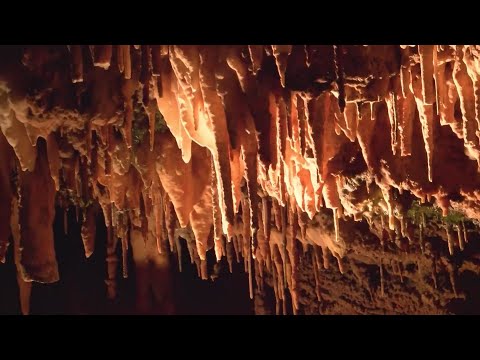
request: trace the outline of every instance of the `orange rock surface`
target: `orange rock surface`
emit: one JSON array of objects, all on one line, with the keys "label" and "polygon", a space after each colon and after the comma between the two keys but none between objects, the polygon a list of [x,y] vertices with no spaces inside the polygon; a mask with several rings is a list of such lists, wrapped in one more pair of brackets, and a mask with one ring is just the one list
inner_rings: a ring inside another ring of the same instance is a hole
[{"label": "orange rock surface", "polygon": [[[75,206],[81,217],[85,254],[88,258],[95,249],[95,234],[96,218],[102,213],[107,229],[108,295],[115,297],[116,245],[123,247],[123,276],[128,276],[126,253],[131,245],[139,276],[139,302],[148,309],[147,288],[166,275],[155,270],[168,266],[164,251],[180,252],[179,233],[194,237],[187,250],[203,278],[207,278],[206,253],[212,249],[218,261],[229,255],[226,244],[233,244],[235,253],[244,259],[252,287],[261,287],[264,269],[273,275],[278,306],[285,303],[285,289],[290,292],[295,313],[299,309],[298,286],[299,247],[312,249],[314,270],[329,266],[327,253],[333,255],[342,274],[342,261],[350,241],[341,227],[345,220],[365,221],[382,242],[385,232],[391,238],[418,242],[418,224],[408,219],[407,212],[414,199],[440,209],[445,218],[453,209],[472,221],[480,221],[480,47],[467,45],[371,46],[256,45],[236,46],[119,45],[69,46],[60,47],[17,47],[0,63],[0,261],[4,261],[10,238],[18,229],[11,229],[12,203],[18,199],[19,251],[18,266],[22,281],[53,282],[59,280],[52,227],[56,207]],[[466,247],[462,228],[444,225],[449,253]],[[319,223],[319,213],[329,208],[334,228],[326,233]],[[380,222],[385,225],[380,233],[375,229]]]}]

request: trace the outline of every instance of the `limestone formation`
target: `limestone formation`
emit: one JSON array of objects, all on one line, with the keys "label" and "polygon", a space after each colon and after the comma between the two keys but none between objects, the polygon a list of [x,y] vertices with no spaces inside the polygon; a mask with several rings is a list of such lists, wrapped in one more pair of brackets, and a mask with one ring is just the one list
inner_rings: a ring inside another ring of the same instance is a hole
[{"label": "limestone formation", "polygon": [[[170,282],[161,270],[170,266],[165,253],[187,251],[202,278],[209,279],[206,253],[213,250],[217,261],[243,259],[250,281],[250,294],[263,293],[266,284],[274,289],[277,313],[306,313],[305,282],[310,282],[313,296],[326,313],[370,313],[386,304],[386,298],[401,290],[389,288],[387,280],[395,276],[420,283],[423,272],[434,278],[443,270],[451,281],[452,299],[462,297],[454,281],[462,269],[480,274],[480,268],[471,260],[480,214],[480,47],[471,45],[351,45],[244,45],[225,46],[181,45],[72,45],[64,46],[13,46],[0,48],[0,261],[4,262],[7,251],[14,251],[23,312],[28,313],[29,282],[51,283],[59,280],[52,228],[55,212],[76,208],[87,258],[95,251],[95,241],[107,243],[107,295],[115,298],[118,263],[124,276],[128,276],[127,253],[132,250],[135,263],[139,306],[146,312],[150,287],[157,295]],[[366,291],[371,305],[353,305],[334,292],[324,293],[326,284],[334,289],[335,276],[323,273],[332,267]],[[433,291],[418,291],[408,300],[430,313],[447,307],[437,302]],[[374,266],[380,280],[375,287],[358,262]],[[107,239],[96,237],[96,222],[100,216],[108,228]],[[465,250],[464,265],[452,265],[452,259]],[[415,307],[403,303],[402,312],[416,312]],[[358,228],[362,227],[367,244],[362,246]],[[122,248],[123,260],[117,258],[116,247]]]}]

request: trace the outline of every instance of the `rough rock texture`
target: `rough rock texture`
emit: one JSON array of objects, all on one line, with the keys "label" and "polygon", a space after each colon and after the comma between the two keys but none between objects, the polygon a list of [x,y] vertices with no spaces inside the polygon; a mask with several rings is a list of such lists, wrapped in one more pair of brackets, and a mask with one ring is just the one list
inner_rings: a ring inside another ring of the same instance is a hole
[{"label": "rough rock texture", "polygon": [[[182,255],[181,238],[186,240],[188,253],[201,278],[208,279],[207,252],[213,250],[218,261],[225,257],[229,263],[242,259],[249,276],[250,298],[273,289],[277,313],[446,313],[471,302],[457,284],[464,274],[478,275],[475,246],[477,225],[480,220],[480,47],[457,45],[393,45],[377,46],[355,45],[182,46],[170,45],[73,45],[65,46],[5,46],[0,48],[0,261],[13,241],[24,312],[28,312],[28,288],[21,284],[33,281],[49,283],[59,279],[52,227],[56,206],[75,209],[87,258],[92,255],[96,241],[106,241],[106,285],[109,298],[117,297],[116,276],[128,276],[127,251],[133,251],[137,281],[137,302],[142,311],[149,311],[152,292],[155,298],[169,297],[168,251]],[[96,218],[102,215],[107,227],[107,239],[95,239]],[[123,249],[119,259],[116,248]]]},{"label": "rough rock texture", "polygon": [[[299,305],[297,312],[301,314],[443,314],[476,314],[480,313],[478,290],[480,285],[478,281],[480,261],[478,255],[478,244],[469,246],[466,250],[454,257],[450,256],[442,238],[434,235],[438,223],[432,222],[427,229],[429,241],[423,245],[417,243],[409,244],[402,250],[393,242],[381,243],[378,238],[370,232],[366,224],[360,226],[348,221],[342,226],[348,233],[348,248],[342,261],[342,273],[336,265],[336,259],[315,247],[308,247],[305,252],[301,248],[297,270],[298,278]],[[271,293],[264,289],[274,287],[272,275],[267,275],[256,293],[255,302],[255,310],[257,314],[292,314],[291,298],[287,296],[285,308],[280,300],[276,306]],[[323,215],[322,222],[314,226],[324,226],[324,231],[333,237],[333,222]],[[472,242],[478,242],[478,234],[470,229],[468,233]]]}]

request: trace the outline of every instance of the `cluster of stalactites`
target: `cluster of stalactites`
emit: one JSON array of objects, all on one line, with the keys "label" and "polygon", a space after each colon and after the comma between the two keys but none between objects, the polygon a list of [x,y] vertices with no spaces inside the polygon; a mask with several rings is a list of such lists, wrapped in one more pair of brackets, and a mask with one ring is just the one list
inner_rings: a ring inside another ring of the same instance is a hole
[{"label": "cluster of stalactites", "polygon": [[[96,208],[91,203],[99,202],[108,230],[107,251],[109,295],[115,296],[116,257],[115,248],[119,242],[123,250],[124,276],[127,276],[126,253],[132,231],[146,239],[151,235],[156,239],[158,252],[179,249],[176,228],[190,228],[194,238],[188,248],[193,260],[197,261],[200,275],[206,279],[206,252],[213,247],[217,258],[233,258],[232,249],[245,258],[249,273],[262,274],[264,265],[274,273],[278,300],[286,299],[282,289],[291,288],[294,308],[298,308],[295,279],[297,256],[294,238],[306,242],[311,231],[311,242],[331,251],[339,260],[342,256],[339,217],[369,218],[368,211],[349,200],[345,195],[347,176],[342,172],[349,164],[338,167],[338,160],[349,143],[358,143],[370,179],[380,187],[390,230],[395,230],[393,187],[410,192],[423,200],[426,195],[421,180],[428,179],[429,192],[443,209],[448,209],[447,194],[435,169],[435,122],[449,126],[464,143],[466,154],[479,162],[479,133],[478,60],[476,47],[467,46],[403,46],[398,48],[402,58],[399,67],[379,78],[378,93],[375,99],[361,95],[367,85],[356,86],[346,68],[345,47],[333,46],[332,59],[335,78],[327,89],[319,94],[290,89],[287,73],[294,47],[285,45],[259,46],[152,46],[106,45],[89,47],[94,66],[122,76],[123,115],[107,119],[79,117],[84,141],[68,142],[60,119],[50,123],[34,119],[24,102],[9,100],[2,104],[0,121],[2,132],[17,158],[15,167],[19,173],[41,173],[43,179],[51,178],[55,190],[64,190],[84,205],[81,212],[82,230],[86,256],[94,250]],[[412,155],[414,121],[419,121],[427,160],[425,172],[415,182],[405,171],[400,179],[391,172]],[[148,117],[148,141],[133,144],[134,94],[140,94],[139,99]],[[308,224],[323,207],[331,208],[336,242],[328,241]],[[86,46],[68,46],[72,65],[71,79],[74,84],[86,81],[89,69],[84,61]],[[387,165],[375,152],[375,134],[384,118],[390,124],[391,156]],[[157,109],[163,116],[170,132],[156,132],[155,127]],[[304,47],[304,67],[314,66],[314,50]],[[265,74],[263,66],[268,57],[273,57],[277,73]],[[49,241],[48,249],[53,249],[52,235],[41,238],[29,234],[31,241]],[[38,137],[46,138],[46,151],[40,152],[36,147]],[[9,229],[5,229],[0,240],[0,249],[6,248]],[[455,104],[458,97],[463,118],[455,118]],[[58,280],[58,275],[50,268],[47,282]],[[53,194],[49,196],[48,209],[53,210]],[[14,216],[14,211],[6,210],[2,217]],[[42,220],[46,230],[54,220]],[[24,280],[39,280],[26,274]],[[56,256],[51,250],[48,261]]]}]

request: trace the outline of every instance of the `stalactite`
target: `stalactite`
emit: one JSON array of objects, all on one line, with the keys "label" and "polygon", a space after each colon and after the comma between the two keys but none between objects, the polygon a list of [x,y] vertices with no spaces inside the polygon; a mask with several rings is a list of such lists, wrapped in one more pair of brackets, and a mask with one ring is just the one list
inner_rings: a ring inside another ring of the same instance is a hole
[{"label": "stalactite", "polygon": [[118,259],[116,254],[116,250],[118,239],[115,234],[114,227],[115,222],[114,213],[114,205],[109,204],[109,218],[110,226],[107,226],[107,253],[106,257],[107,267],[107,278],[105,282],[107,286],[107,295],[109,299],[114,299],[117,294],[117,288],[116,279]]},{"label": "stalactite", "polygon": [[112,45],[96,45],[92,47],[94,48],[93,56],[94,60],[93,62],[95,67],[100,67],[106,70],[110,67],[110,63],[112,54]]},{"label": "stalactite", "polygon": [[344,269],[342,261],[340,257],[336,257],[339,271],[342,274],[344,274]]},{"label": "stalactite", "polygon": [[281,207],[280,211],[281,213],[281,225],[282,237],[281,242],[282,252],[283,274],[283,288],[287,288],[287,276],[286,272],[287,258],[287,240],[286,236],[287,230],[287,213],[286,215],[287,210],[286,205],[285,207]]},{"label": "stalactite", "polygon": [[[13,194],[16,190],[11,183],[10,178],[14,170],[12,162],[13,154],[9,148],[6,140],[0,131],[0,186],[2,190],[0,192],[0,204],[6,204],[11,203]],[[10,242],[9,238],[11,231],[10,223],[11,213],[11,206],[0,206],[0,263],[5,263],[6,255]]]},{"label": "stalactite", "polygon": [[[425,103],[423,99],[423,86],[416,73],[412,73],[412,87],[419,114],[424,142],[425,147],[425,151],[427,155],[428,173],[428,178],[431,183],[433,180],[433,162],[434,140],[433,128],[434,118],[433,105]],[[432,96],[429,89],[429,97]]]},{"label": "stalactite", "polygon": [[287,61],[290,54],[292,50],[292,46],[290,45],[272,45],[272,49],[273,55],[275,58],[276,63],[282,87],[285,87],[285,74],[287,67]]},{"label": "stalactite", "polygon": [[[212,194],[212,190],[208,184],[211,183],[210,177],[206,177],[204,184],[199,178],[196,184],[201,184],[204,188],[197,203],[194,205],[189,218],[193,233],[194,233],[197,250],[201,260],[206,260],[206,251],[212,247],[209,243],[210,233],[214,219],[212,200],[214,197]],[[222,255],[221,241],[222,233],[214,233],[214,249],[217,260],[220,260]]]},{"label": "stalactite", "polygon": [[345,134],[349,139],[351,142],[355,142],[356,138],[358,122],[358,111],[357,104],[355,103],[349,103],[351,102],[347,103],[346,104],[344,115],[346,129]]},{"label": "stalactite", "polygon": [[122,45],[117,45],[115,48],[116,52],[115,52],[118,69],[120,73],[123,73],[125,69],[125,65],[124,58],[123,49]]},{"label": "stalactite", "polygon": [[459,96],[461,110],[463,123],[463,136],[465,147],[473,149],[478,148],[478,138],[476,137],[477,125],[474,120],[476,115],[475,110],[476,109],[475,105],[474,90],[472,81],[468,75],[467,69],[465,64],[462,60],[463,56],[461,48],[457,47],[455,54],[456,60],[454,63],[452,77]]},{"label": "stalactite", "polygon": [[[17,118],[16,114],[12,109],[3,107],[0,116],[0,128],[7,141],[13,149],[18,160],[22,171],[26,171],[33,172],[35,167],[37,156],[36,148],[32,144],[29,139],[25,126]],[[5,102],[7,98],[2,101]],[[6,106],[3,103],[2,106]]]},{"label": "stalactite", "polygon": [[475,117],[477,125],[477,132],[476,135],[480,140],[480,134],[478,133],[478,129],[480,129],[480,78],[478,75],[479,63],[475,56],[473,56],[472,51],[468,46],[463,46],[463,61],[467,67],[467,72],[473,84],[473,91],[475,106]]},{"label": "stalactite", "polygon": [[153,208],[155,223],[155,232],[157,248],[158,253],[162,255],[162,240],[164,236],[164,232],[163,230],[165,213],[164,210],[163,197],[158,186],[158,180],[155,176],[152,186],[152,198]]},{"label": "stalactite", "polygon": [[23,315],[28,315],[30,312],[30,300],[31,296],[32,282],[25,279],[23,273],[21,262],[22,253],[21,244],[21,235],[19,211],[19,205],[21,196],[18,192],[12,199],[11,204],[11,216],[9,220],[13,240],[14,254],[14,260],[17,272],[17,281],[19,292],[20,307]]},{"label": "stalactite", "polygon": [[261,293],[263,293],[264,289],[263,280],[263,272],[261,263],[255,259],[254,260],[254,265],[255,279],[255,283],[257,290]]},{"label": "stalactite", "polygon": [[281,231],[281,213],[280,215],[281,209],[276,199],[272,199],[272,208],[275,226],[276,226],[277,230]]},{"label": "stalactite", "polygon": [[328,250],[327,248],[323,248],[322,250],[323,260],[323,265],[324,269],[328,269],[330,264],[328,254]]},{"label": "stalactite", "polygon": [[269,241],[270,235],[270,224],[271,222],[270,205],[267,197],[262,197],[262,219],[264,228],[263,228],[265,239],[265,240],[268,244]]},{"label": "stalactite", "polygon": [[407,237],[406,226],[406,220],[403,214],[402,214],[399,220],[401,229],[401,233],[400,231],[402,237]]},{"label": "stalactite", "polygon": [[[190,242],[186,239],[187,248],[189,255],[191,265],[195,263],[195,257],[193,251],[194,250],[193,247]],[[199,278],[201,275],[199,269],[200,268],[197,268],[198,276]]]},{"label": "stalactite", "polygon": [[465,243],[468,243],[468,241],[467,233],[463,219],[461,223],[462,224],[463,234],[463,238]]},{"label": "stalactite", "polygon": [[95,248],[96,220],[96,211],[91,205],[85,212],[83,218],[81,229],[81,234],[84,246],[85,251],[85,255],[88,259],[93,253]]},{"label": "stalactite", "polygon": [[333,176],[329,176],[326,180],[322,190],[323,195],[325,202],[326,207],[332,209],[333,213],[333,219],[335,230],[335,238],[336,242],[339,242],[339,232],[338,209],[341,205],[336,182]]},{"label": "stalactite", "polygon": [[[161,210],[159,211],[165,211],[164,216],[168,239],[170,244],[176,243],[175,242],[175,229],[176,225],[175,212],[173,204],[169,199],[165,199],[164,205],[165,204],[166,204],[164,210],[161,207]],[[176,246],[179,258],[180,258],[181,254],[181,252],[178,246]],[[181,262],[179,262],[179,268],[181,268]]]},{"label": "stalactite", "polygon": [[465,246],[465,244],[462,232],[460,228],[461,227],[457,225],[456,228],[457,230],[458,242],[460,250],[463,251]]},{"label": "stalactite", "polygon": [[380,187],[385,201],[387,205],[388,212],[388,216],[389,222],[388,220],[389,227],[388,225],[389,230],[395,230],[395,224],[394,209],[393,198],[392,189],[389,187],[382,186]]},{"label": "stalactite", "polygon": [[177,255],[178,271],[182,272],[183,271],[182,256],[182,244],[180,244],[180,237],[176,236],[175,236],[175,247],[177,251]]},{"label": "stalactite", "polygon": [[124,86],[124,93],[123,93],[125,101],[124,102],[124,111],[125,115],[124,126],[124,131],[125,141],[128,148],[132,147],[132,135],[133,113],[133,104],[131,88],[128,86]]},{"label": "stalactite", "polygon": [[124,70],[124,78],[128,80],[129,79],[131,79],[132,74],[130,49],[130,45],[119,45],[122,49],[123,56]]},{"label": "stalactite", "polygon": [[400,78],[400,81],[402,92],[403,97],[406,98],[407,97],[409,92],[410,92],[409,85],[410,87],[410,75],[411,77],[410,70],[410,56],[409,49],[402,49],[401,54]]},{"label": "stalactite", "polygon": [[434,104],[435,94],[435,90],[433,89],[434,67],[433,59],[434,45],[419,45],[418,50],[420,57],[421,78],[422,84],[422,92],[423,100],[424,104],[429,105]]},{"label": "stalactite", "polygon": [[123,276],[124,278],[128,278],[128,248],[129,250],[128,242],[127,233],[124,233],[121,239],[122,255],[122,264]]},{"label": "stalactite", "polygon": [[223,231],[225,234],[229,223],[233,223],[233,199],[232,195],[230,162],[228,157],[230,146],[228,140],[228,133],[225,114],[220,96],[214,89],[216,88],[215,71],[213,67],[218,54],[204,51],[200,53],[200,86],[205,105],[206,112],[212,123],[213,127],[214,142],[216,150],[212,153],[213,162],[215,166],[215,170],[217,181],[220,211],[222,215],[222,221]]},{"label": "stalactite", "polygon": [[452,235],[450,230],[450,226],[449,225],[445,225],[447,239],[448,245],[448,246],[449,253],[452,257],[454,253],[454,243]]},{"label": "stalactite", "polygon": [[415,102],[415,98],[412,92],[409,88],[407,88],[405,97],[399,101],[399,108],[397,113],[400,114],[399,118],[400,118],[398,126],[399,130],[400,140],[401,156],[410,156],[412,151],[412,145],[413,127],[415,116],[416,109]]},{"label": "stalactite", "polygon": [[340,112],[343,113],[346,105],[345,98],[344,76],[342,58],[342,54],[343,50],[342,46],[338,45],[333,45],[334,52],[335,74],[337,79],[338,89],[338,100],[339,104]]},{"label": "stalactite", "polygon": [[[21,233],[20,240],[20,245],[22,252],[20,263],[22,271],[22,277],[27,281],[37,281],[45,283],[51,283],[59,280],[58,266],[55,253],[53,233],[53,224],[55,212],[54,204],[55,198],[55,186],[50,174],[50,170],[47,162],[45,145],[39,145],[39,156],[33,172],[20,172],[19,175],[21,197],[20,200],[20,213],[19,217]],[[37,206],[40,202],[41,207]]]},{"label": "stalactite", "polygon": [[398,130],[398,120],[396,110],[396,96],[395,92],[391,91],[388,96],[385,100],[387,104],[389,118],[391,131],[390,137],[391,139],[391,147],[393,155],[395,155],[398,144],[397,136]]},{"label": "stalactite", "polygon": [[275,301],[276,315],[280,315],[280,299],[278,286],[277,279],[276,268],[277,267],[273,266],[272,271],[273,281],[274,293],[275,297]]},{"label": "stalactite", "polygon": [[[440,109],[443,104],[442,91],[440,88],[445,85],[440,81],[439,77],[441,77],[442,71],[439,66],[438,57],[439,46],[434,44],[433,48],[432,61],[433,71],[433,75],[435,87],[435,92],[436,114],[440,116]],[[423,60],[425,61],[425,57]]]},{"label": "stalactite", "polygon": [[287,249],[289,257],[291,270],[290,283],[291,283],[290,290],[292,301],[293,312],[296,314],[299,306],[298,284],[297,286],[298,278],[297,280],[298,274],[297,270],[299,265],[299,255],[297,251],[297,243],[298,223],[297,218],[296,207],[289,204],[288,222],[289,224],[290,236],[287,237]]},{"label": "stalactite", "polygon": [[255,76],[259,70],[260,70],[263,58],[263,46],[261,45],[249,45],[248,47],[251,60],[252,64],[252,71]]},{"label": "stalactite", "polygon": [[202,280],[208,280],[207,262],[206,260],[201,260],[201,276]]},{"label": "stalactite", "polygon": [[228,241],[226,245],[226,247],[227,255],[226,253],[227,260],[229,267],[229,272],[232,273],[233,271],[233,254],[235,250],[233,249],[234,245],[233,241]]},{"label": "stalactite", "polygon": [[285,292],[286,287],[281,287],[282,299],[282,315],[287,315],[287,314],[286,291]]},{"label": "stalactite", "polygon": [[249,241],[246,239],[241,235],[239,238],[242,257],[243,258],[244,272],[248,274],[249,276],[249,264],[248,260],[249,256],[248,247],[246,248],[245,244]]},{"label": "stalactite", "polygon": [[250,299],[254,300],[253,299],[254,294],[253,293],[253,286],[252,275],[253,277],[252,270],[253,272],[252,265],[252,255],[251,248],[249,245],[248,260],[248,266],[249,284],[249,289]]}]

